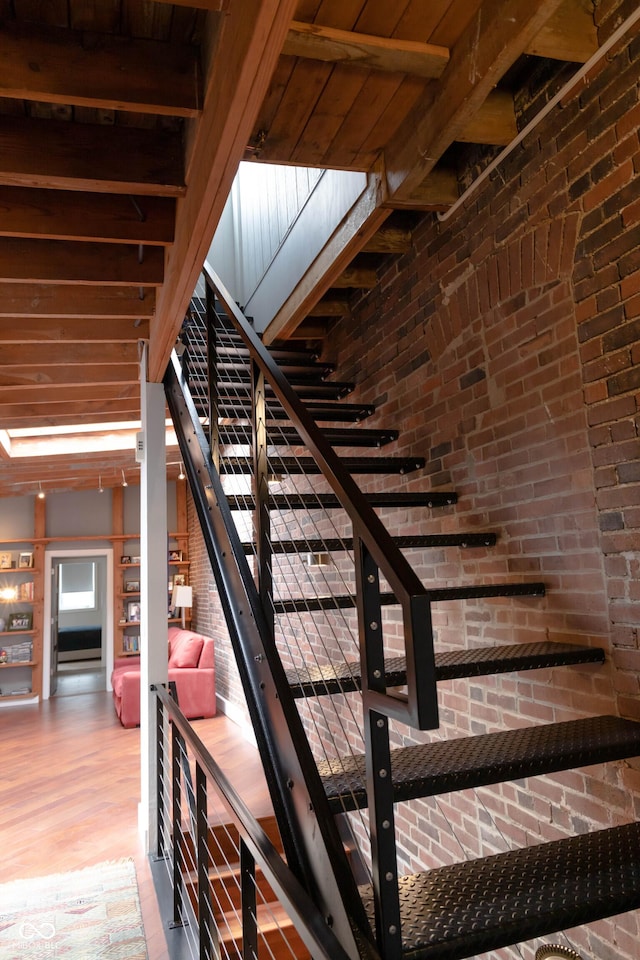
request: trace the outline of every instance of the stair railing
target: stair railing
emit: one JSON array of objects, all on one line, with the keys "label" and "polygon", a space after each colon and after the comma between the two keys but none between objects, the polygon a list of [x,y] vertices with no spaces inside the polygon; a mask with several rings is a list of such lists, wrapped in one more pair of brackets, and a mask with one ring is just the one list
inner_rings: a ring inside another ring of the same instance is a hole
[{"label": "stair railing", "polygon": [[[211,291],[224,309],[235,330],[239,333],[260,376],[267,382],[351,520],[353,528],[356,569],[361,578],[365,565],[368,600],[365,612],[363,595],[359,589],[359,624],[361,647],[371,662],[371,673],[363,672],[363,687],[368,707],[417,729],[432,729],[438,727],[438,716],[430,601],[427,591],[335,452],[214,271],[205,264],[204,275],[211,309]],[[384,576],[402,609],[404,644],[407,661],[406,694],[386,687],[382,665],[383,647],[380,617],[367,618],[372,596],[377,591],[378,572]],[[215,394],[216,386],[213,382],[209,392]],[[264,423],[265,416],[263,412],[259,424]]]},{"label": "stair railing", "polygon": [[[397,893],[397,866],[388,722],[390,717],[418,729],[436,728],[438,722],[431,615],[429,595],[296,394],[218,278],[209,268],[205,268],[209,345],[209,417],[211,450],[219,449],[216,371],[211,359],[216,353],[214,298],[221,304],[234,330],[241,338],[250,356],[253,405],[253,450],[258,580],[263,609],[267,612],[270,630],[274,625],[268,598],[272,597],[272,558],[268,496],[269,464],[266,454],[268,442],[265,394],[267,383],[346,512],[352,524],[355,567],[359,642],[362,671],[362,692],[372,868],[376,900],[376,926],[379,948],[388,959],[401,956],[400,908]],[[387,688],[385,680],[385,650],[379,576],[384,576],[402,610],[402,625],[406,663],[406,692]]]},{"label": "stair railing", "polygon": [[[158,754],[161,759],[157,784],[157,802],[161,834],[158,847],[174,888],[174,926],[184,927],[191,955],[209,960],[238,951],[220,942],[232,936],[242,943],[242,956],[249,958],[263,952],[260,942],[266,937],[260,917],[265,914],[266,927],[278,926],[277,935],[287,956],[295,956],[290,932],[275,920],[256,874],[258,868],[288,915],[310,955],[319,960],[348,960],[348,956],[318,908],[278,852],[262,827],[248,809],[165,687],[156,685]],[[193,767],[194,796],[185,796],[180,772]],[[216,865],[212,854],[216,848],[224,851],[224,863]],[[265,939],[263,948],[272,956],[278,955],[278,949]],[[376,960],[376,955],[363,943],[361,955]],[[240,877],[234,880],[231,861],[237,861],[240,866]],[[221,831],[222,841],[217,844],[214,829]],[[231,825],[238,832],[237,840],[230,831]]]},{"label": "stair railing", "polygon": [[352,960],[363,955],[359,943],[372,934],[337,826],[333,817],[273,640],[273,633],[263,610],[227,500],[221,479],[213,463],[209,445],[176,354],[165,374],[165,390],[204,539],[244,691],[288,865],[314,899]]},{"label": "stair railing", "polygon": [[[262,641],[238,641],[235,646],[251,688],[258,678],[246,652],[250,651],[254,662],[266,660],[271,671],[278,708],[284,711],[292,737],[318,824],[322,826],[335,884],[347,901],[346,916],[339,921],[343,944],[347,926],[368,929],[367,922],[354,905],[352,884],[344,885],[344,864],[336,853],[336,838],[321,782],[308,765],[307,747],[301,747],[299,719],[273,642],[272,553],[269,524],[266,384],[275,397],[351,520],[356,577],[359,646],[361,658],[367,793],[369,800],[369,828],[375,904],[375,928],[380,952],[389,960],[402,956],[388,718],[422,729],[434,728],[438,721],[430,599],[428,593],[266,349],[215,274],[205,268],[208,339],[207,360],[210,381],[208,390],[209,450],[200,464],[188,465],[195,448],[206,449],[194,406],[187,419],[177,400],[180,375],[176,363],[175,380],[168,384],[167,394],[192,487],[206,464],[220,517],[218,537],[240,564],[240,545],[232,543],[235,530],[227,510],[224,491],[213,465],[218,463],[219,441],[216,366],[217,337],[214,298],[222,305],[234,330],[239,334],[250,356],[253,405],[253,452],[258,578],[260,601],[252,604],[247,576],[243,574],[245,595],[240,604],[248,602]],[[288,861],[300,865],[301,876],[309,883],[309,865],[316,851],[313,831],[301,825],[299,813],[282,794],[282,744],[274,734],[280,718],[267,708],[267,716],[260,717],[260,695],[253,706],[248,697],[250,713],[262,730],[257,737],[272,773],[267,775],[276,795],[274,806],[288,825],[283,836]],[[385,653],[380,584],[382,574],[401,608],[406,662],[406,692],[386,687]],[[210,496],[195,497],[203,528],[212,516]],[[227,604],[227,620],[238,620],[242,610]],[[211,565],[226,565],[224,545]]]}]

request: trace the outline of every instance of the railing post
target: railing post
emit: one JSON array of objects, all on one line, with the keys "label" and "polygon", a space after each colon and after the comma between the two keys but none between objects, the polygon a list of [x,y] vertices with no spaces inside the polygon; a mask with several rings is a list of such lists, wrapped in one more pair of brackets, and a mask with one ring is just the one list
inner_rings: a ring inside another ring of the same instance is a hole
[{"label": "railing post", "polygon": [[251,361],[252,413],[252,439],[255,493],[255,514],[254,521],[256,546],[257,580],[260,597],[267,620],[272,631],[274,626],[273,587],[269,500],[269,468],[267,452],[267,441],[265,382],[264,375],[255,362]]},{"label": "railing post", "polygon": [[255,860],[241,837],[240,845],[241,893],[241,904],[243,940],[242,950],[243,960],[254,960],[258,955],[257,897],[256,892]]},{"label": "railing post", "polygon": [[216,332],[216,317],[214,301],[214,294],[210,286],[206,283],[206,321],[207,343],[207,368],[209,407],[209,444],[212,459],[217,471],[219,469],[220,451],[218,417],[217,337]]},{"label": "railing post", "polygon": [[172,840],[173,872],[173,919],[172,926],[180,926],[184,925],[183,910],[183,880],[181,868],[181,849],[183,845],[181,801],[180,754],[180,737],[175,723],[172,727],[172,756],[171,760],[172,776]]},{"label": "railing post", "polygon": [[220,956],[217,927],[213,921],[213,917],[209,881],[210,853],[208,839],[209,826],[208,821],[207,786],[206,776],[199,762],[196,766],[196,837],[198,890],[199,960],[213,960]]},{"label": "railing post", "polygon": [[165,838],[166,833],[165,814],[165,806],[168,796],[168,789],[165,789],[165,778],[166,774],[165,765],[167,760],[164,741],[164,712],[161,700],[156,696],[156,728],[157,746],[156,750],[157,760],[157,775],[156,779],[157,797],[157,830],[156,849],[158,858],[166,857]]},{"label": "railing post", "polygon": [[372,869],[375,903],[377,944],[381,956],[388,960],[402,960],[402,945],[395,834],[394,805],[388,717],[371,707],[369,691],[385,694],[384,642],[381,615],[379,571],[368,550],[359,537],[354,537],[360,641],[363,708],[365,719],[366,776],[371,840]]}]

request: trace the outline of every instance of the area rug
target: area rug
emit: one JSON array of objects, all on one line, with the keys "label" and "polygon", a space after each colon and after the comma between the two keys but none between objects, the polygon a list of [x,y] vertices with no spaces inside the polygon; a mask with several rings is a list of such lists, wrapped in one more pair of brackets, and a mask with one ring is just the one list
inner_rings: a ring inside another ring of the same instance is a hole
[{"label": "area rug", "polygon": [[148,960],[134,863],[131,859],[102,863],[79,871],[11,882],[0,886],[0,960],[132,960]]}]

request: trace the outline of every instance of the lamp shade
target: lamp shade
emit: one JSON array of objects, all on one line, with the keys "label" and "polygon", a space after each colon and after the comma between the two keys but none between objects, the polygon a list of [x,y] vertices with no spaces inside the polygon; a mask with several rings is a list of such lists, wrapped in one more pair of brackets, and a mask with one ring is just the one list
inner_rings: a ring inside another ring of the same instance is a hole
[{"label": "lamp shade", "polygon": [[179,585],[173,588],[171,604],[173,608],[191,608],[193,605],[193,587],[186,585]]}]

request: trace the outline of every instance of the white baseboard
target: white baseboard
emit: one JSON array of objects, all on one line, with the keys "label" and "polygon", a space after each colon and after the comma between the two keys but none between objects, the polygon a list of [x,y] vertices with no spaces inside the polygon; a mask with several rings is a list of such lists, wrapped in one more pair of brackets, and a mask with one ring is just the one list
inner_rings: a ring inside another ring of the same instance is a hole
[{"label": "white baseboard", "polygon": [[245,712],[235,704],[218,694],[216,694],[216,701],[217,711],[222,713],[235,723],[240,729],[245,739],[254,746],[258,747],[253,730],[247,717]]}]

